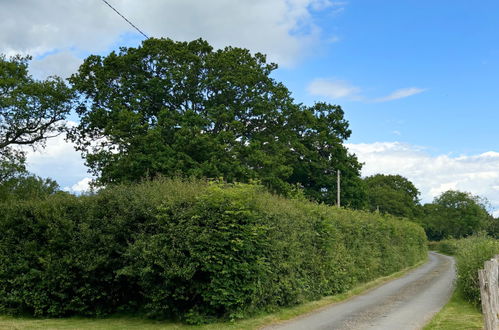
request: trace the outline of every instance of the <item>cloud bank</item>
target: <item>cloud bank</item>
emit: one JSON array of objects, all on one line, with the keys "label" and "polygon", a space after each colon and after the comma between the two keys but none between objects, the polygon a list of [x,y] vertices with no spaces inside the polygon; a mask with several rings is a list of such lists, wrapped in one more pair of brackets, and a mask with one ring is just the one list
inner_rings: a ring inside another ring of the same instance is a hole
[{"label": "cloud bank", "polygon": [[[310,51],[311,47],[318,45],[322,38],[320,28],[315,23],[312,15],[314,11],[338,12],[346,3],[327,0],[254,0],[250,1],[216,0],[205,1],[193,0],[150,0],[146,1],[126,0],[109,0],[110,3],[148,35],[154,37],[167,37],[176,40],[192,40],[200,37],[206,39],[218,49],[229,45],[243,47],[268,54],[270,60],[286,66],[292,66]],[[67,77],[78,61],[90,53],[107,52],[127,40],[141,40],[141,36],[120,17],[101,1],[61,0],[41,1],[34,0],[0,1],[0,49],[9,56],[18,53],[32,55],[41,62],[34,65],[36,71],[46,64],[53,68],[56,61],[61,66],[49,74],[57,73]]]},{"label": "cloud bank", "polygon": [[459,156],[445,155],[432,156],[422,147],[396,142],[379,142],[367,144],[347,144],[348,149],[357,155],[360,161],[365,163],[362,171],[363,177],[379,173],[384,174],[399,174],[411,180],[421,192],[422,202],[431,202],[433,198],[450,189],[465,191],[487,198],[495,209],[494,214],[499,216],[499,153],[492,151],[476,155],[463,155]]}]

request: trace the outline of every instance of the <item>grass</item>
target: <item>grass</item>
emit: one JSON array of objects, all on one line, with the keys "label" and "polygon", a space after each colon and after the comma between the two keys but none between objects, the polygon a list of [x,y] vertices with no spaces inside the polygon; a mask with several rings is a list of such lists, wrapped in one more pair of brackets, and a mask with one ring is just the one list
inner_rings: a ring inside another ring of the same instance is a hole
[{"label": "grass", "polygon": [[177,323],[166,321],[157,321],[143,318],[124,315],[119,315],[103,318],[83,318],[79,317],[55,319],[44,319],[25,317],[0,316],[0,329],[12,330],[23,329],[74,329],[119,330],[135,329],[154,330],[165,329],[169,330],[182,329],[189,329],[193,328],[206,330],[241,329],[257,329],[269,324],[273,324],[289,320],[295,317],[314,312],[333,304],[346,300],[375,288],[391,280],[401,277],[406,274],[411,270],[423,264],[427,260],[423,260],[415,265],[398,272],[355,287],[351,290],[342,294],[326,297],[319,300],[310,302],[293,307],[283,308],[276,312],[257,315],[251,318],[234,322],[215,323],[199,326],[189,326],[181,323]]},{"label": "grass", "polygon": [[464,330],[483,329],[483,318],[481,313],[477,307],[464,299],[459,290],[455,290],[450,300],[442,309],[424,328],[424,330]]}]

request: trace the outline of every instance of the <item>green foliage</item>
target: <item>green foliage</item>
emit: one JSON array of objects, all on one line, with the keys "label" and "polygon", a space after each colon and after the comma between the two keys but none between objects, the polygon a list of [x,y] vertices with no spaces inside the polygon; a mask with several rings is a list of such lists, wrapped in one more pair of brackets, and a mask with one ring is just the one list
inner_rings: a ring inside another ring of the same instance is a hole
[{"label": "green foliage", "polygon": [[478,276],[478,270],[483,269],[485,261],[490,259],[499,253],[499,241],[481,234],[464,239],[458,241],[458,252],[456,257],[457,261],[457,284],[458,288],[462,293],[465,299],[479,306],[480,306],[480,290]]},{"label": "green foliage", "polygon": [[454,191],[448,191],[443,193],[430,204],[423,205],[423,215],[420,221],[425,229],[429,239],[434,240],[439,240],[450,237],[458,238],[465,237],[478,232],[492,227],[493,219],[487,211],[487,203],[484,199],[466,192]]},{"label": "green foliage", "polygon": [[463,298],[480,308],[480,292],[478,276],[478,270],[483,269],[485,261],[499,254],[499,240],[486,236],[483,232],[463,239],[449,239],[436,242],[431,242],[430,247],[432,249],[446,254],[455,256],[457,263],[457,287]]},{"label": "green foliage", "polygon": [[378,210],[383,213],[391,214],[395,216],[413,219],[419,216],[419,207],[420,209],[419,198],[420,193],[413,183],[407,179],[399,175],[389,175],[377,174],[364,179],[366,190],[368,209],[372,211]]},{"label": "green foliage", "polygon": [[72,92],[60,78],[54,77],[41,81],[33,79],[28,73],[28,61],[32,58],[17,56],[8,59],[0,53],[0,201],[24,198],[24,199],[44,197],[55,192],[59,188],[53,180],[48,179],[44,180],[28,173],[25,167],[25,153],[15,148],[19,146],[25,145],[35,148],[43,145],[47,138],[54,136],[62,132],[64,128],[63,121],[71,108]]},{"label": "green foliage", "polygon": [[23,173],[4,181],[0,181],[0,202],[4,202],[14,200],[24,200],[45,198],[56,193],[62,193],[57,182],[49,178],[43,179],[37,176],[26,173]]},{"label": "green foliage", "polygon": [[39,201],[19,201],[1,205],[0,222],[0,310],[15,313],[25,312],[38,316],[100,315],[123,310],[142,311],[151,316],[179,318],[191,323],[206,322],[215,318],[238,319],[259,311],[291,305],[348,290],[355,284],[389,274],[422,260],[426,255],[426,239],[422,228],[411,222],[364,212],[352,211],[316,204],[299,199],[288,200],[268,193],[260,186],[239,184],[233,185],[162,179],[131,186],[121,185],[105,189],[94,195],[87,196],[55,195]]},{"label": "green foliage", "polygon": [[309,107],[294,103],[287,88],[269,76],[278,66],[267,63],[264,55],[258,53],[253,55],[246,49],[230,47],[215,51],[206,41],[176,42],[169,39],[150,38],[137,48],[122,48],[119,53],[113,52],[107,56],[89,56],[70,80],[76,92],[77,112],[80,117],[80,124],[72,130],[70,136],[84,156],[87,164],[102,184],[139,181],[146,177],[154,177],[159,174],[170,177],[222,178],[228,182],[250,182],[256,179],[273,191],[287,196],[296,184],[302,187],[308,197],[331,204],[335,202],[336,183],[334,173],[338,168],[343,174],[342,200],[346,206],[361,207],[363,203],[360,174],[361,163],[342,144],[351,134],[341,106],[322,103]]},{"label": "green foliage", "polygon": [[458,253],[459,245],[459,240],[455,239],[445,239],[447,240],[435,241],[429,242],[429,249],[432,250],[448,255],[454,256]]},{"label": "green foliage", "polygon": [[72,92],[60,78],[55,77],[42,81],[33,79],[28,72],[28,61],[32,58],[17,56],[8,59],[0,53],[0,162],[7,153],[12,154],[12,146],[25,145],[35,146],[44,142],[48,137],[62,132],[64,119],[71,109]]}]

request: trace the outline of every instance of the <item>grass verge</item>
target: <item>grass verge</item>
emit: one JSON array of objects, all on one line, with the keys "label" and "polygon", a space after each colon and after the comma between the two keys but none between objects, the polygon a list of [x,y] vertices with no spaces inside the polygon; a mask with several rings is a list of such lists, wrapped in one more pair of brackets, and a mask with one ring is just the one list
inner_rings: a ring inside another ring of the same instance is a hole
[{"label": "grass verge", "polygon": [[475,306],[464,299],[459,290],[456,289],[453,294],[449,302],[444,306],[440,312],[436,314],[432,320],[424,327],[424,330],[464,330],[483,329],[483,318],[481,312]]},{"label": "grass verge", "polygon": [[319,300],[287,308],[283,308],[273,313],[268,313],[257,315],[251,318],[233,322],[215,323],[199,326],[189,326],[184,324],[165,321],[158,321],[125,315],[119,315],[103,318],[82,318],[78,317],[55,319],[43,319],[24,317],[0,316],[0,329],[16,330],[35,329],[86,329],[109,330],[135,329],[154,330],[164,329],[169,330],[194,328],[199,329],[213,330],[217,329],[257,329],[267,325],[283,322],[293,318],[315,312],[332,304],[347,300],[360,294],[365,293],[389,281],[402,277],[410,271],[428,261],[425,259],[415,265],[395,273],[358,286],[347,292],[342,294],[326,297]]}]

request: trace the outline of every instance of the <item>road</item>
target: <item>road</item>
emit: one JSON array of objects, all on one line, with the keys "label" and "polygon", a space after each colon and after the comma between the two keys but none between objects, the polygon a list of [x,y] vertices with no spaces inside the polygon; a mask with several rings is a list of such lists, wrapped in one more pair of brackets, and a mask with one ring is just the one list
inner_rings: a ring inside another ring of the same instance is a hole
[{"label": "road", "polygon": [[394,330],[421,329],[441,308],[449,299],[453,289],[453,283],[455,276],[455,268],[453,258],[432,252],[430,252],[428,262],[412,271],[403,277],[389,282],[366,293],[352,298],[344,302],[332,305],[312,314],[300,317],[282,324],[270,326],[264,329],[298,329],[303,330],[322,329],[359,329]]}]

